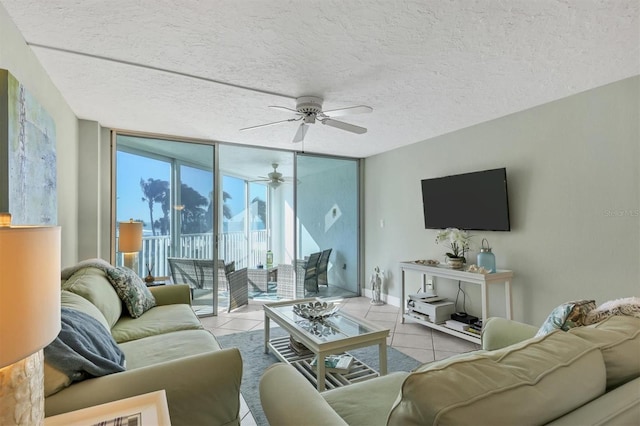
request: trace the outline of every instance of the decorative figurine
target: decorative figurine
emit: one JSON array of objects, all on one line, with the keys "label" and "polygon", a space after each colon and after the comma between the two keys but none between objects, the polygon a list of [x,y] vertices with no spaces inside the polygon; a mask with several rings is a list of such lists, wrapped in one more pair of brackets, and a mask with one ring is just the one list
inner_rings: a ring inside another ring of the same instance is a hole
[{"label": "decorative figurine", "polygon": [[371,302],[372,305],[382,305],[385,303],[381,299],[383,272],[382,273],[377,265],[374,269],[374,274],[372,274],[370,284],[371,282],[373,296]]}]

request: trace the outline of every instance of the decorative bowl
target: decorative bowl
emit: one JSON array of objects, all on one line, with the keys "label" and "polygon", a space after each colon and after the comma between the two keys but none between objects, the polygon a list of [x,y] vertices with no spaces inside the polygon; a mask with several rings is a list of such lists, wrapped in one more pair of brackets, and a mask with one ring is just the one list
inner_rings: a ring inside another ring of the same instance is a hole
[{"label": "decorative bowl", "polygon": [[293,312],[297,315],[303,318],[311,320],[320,320],[328,317],[332,315],[339,310],[339,306],[331,302],[308,302],[310,303],[297,304],[293,306]]}]

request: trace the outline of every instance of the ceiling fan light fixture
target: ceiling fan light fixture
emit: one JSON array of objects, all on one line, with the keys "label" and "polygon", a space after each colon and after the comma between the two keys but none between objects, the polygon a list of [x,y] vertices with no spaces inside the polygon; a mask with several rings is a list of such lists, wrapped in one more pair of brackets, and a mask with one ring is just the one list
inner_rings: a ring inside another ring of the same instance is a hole
[{"label": "ceiling fan light fixture", "polygon": [[268,184],[271,188],[276,189],[281,185],[281,182],[273,180],[268,183]]},{"label": "ceiling fan light fixture", "polygon": [[360,105],[325,111],[322,110],[323,99],[316,96],[304,96],[296,98],[296,110],[283,106],[270,105],[270,108],[278,109],[289,112],[294,112],[297,117],[265,124],[252,126],[239,129],[243,131],[265,127],[293,121],[301,121],[296,133],[292,141],[293,143],[302,142],[308,129],[308,125],[313,124],[317,121],[335,128],[357,134],[361,134],[366,133],[367,129],[363,127],[354,125],[332,119],[335,117],[353,114],[371,113],[374,110],[370,106]]}]

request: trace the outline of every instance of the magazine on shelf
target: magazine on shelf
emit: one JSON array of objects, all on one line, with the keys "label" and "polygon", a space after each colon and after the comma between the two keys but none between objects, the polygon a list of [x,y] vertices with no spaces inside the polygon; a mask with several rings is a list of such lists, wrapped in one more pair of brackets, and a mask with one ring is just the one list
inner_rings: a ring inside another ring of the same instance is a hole
[{"label": "magazine on shelf", "polygon": [[472,323],[471,323],[469,328],[479,333],[482,331],[482,320],[479,320]]},{"label": "magazine on shelf", "polygon": [[481,336],[482,333],[481,330],[478,330],[472,327],[469,327],[466,331],[471,334],[478,335],[476,336]]},{"label": "magazine on shelf", "polygon": [[311,354],[313,352],[310,350],[303,344],[292,337],[290,337],[290,342],[289,346],[293,352],[295,352],[298,356],[302,356]]},{"label": "magazine on shelf", "polygon": [[[348,373],[350,369],[353,362],[353,357],[349,355],[344,354],[340,355],[330,355],[325,358],[325,367],[326,371],[344,374],[344,373]],[[311,362],[311,366],[315,369],[317,365],[317,355]]]}]

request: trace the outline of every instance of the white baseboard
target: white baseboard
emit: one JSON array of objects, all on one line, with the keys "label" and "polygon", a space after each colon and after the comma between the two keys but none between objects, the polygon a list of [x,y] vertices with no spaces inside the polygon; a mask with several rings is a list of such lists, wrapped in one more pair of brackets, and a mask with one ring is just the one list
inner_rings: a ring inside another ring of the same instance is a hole
[{"label": "white baseboard", "polygon": [[[387,304],[391,305],[392,306],[400,307],[400,299],[397,297],[386,294],[381,294],[381,300]],[[364,287],[362,295],[371,299],[373,298],[373,292],[371,289],[365,288]]]}]

